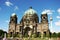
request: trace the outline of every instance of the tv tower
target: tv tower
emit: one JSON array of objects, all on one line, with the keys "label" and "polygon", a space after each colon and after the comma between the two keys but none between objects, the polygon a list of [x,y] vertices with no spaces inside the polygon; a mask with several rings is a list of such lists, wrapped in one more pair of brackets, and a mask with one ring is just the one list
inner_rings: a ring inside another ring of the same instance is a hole
[{"label": "tv tower", "polygon": [[50,20],[51,32],[53,31],[52,28],[52,20],[53,20],[52,16],[50,16]]}]

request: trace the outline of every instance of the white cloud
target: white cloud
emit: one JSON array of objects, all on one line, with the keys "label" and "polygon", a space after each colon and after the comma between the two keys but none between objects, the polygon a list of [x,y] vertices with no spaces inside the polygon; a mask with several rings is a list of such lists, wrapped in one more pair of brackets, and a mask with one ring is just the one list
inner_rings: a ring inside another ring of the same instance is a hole
[{"label": "white cloud", "polygon": [[60,7],[57,11],[60,15]]},{"label": "white cloud", "polygon": [[9,23],[9,20],[4,21],[7,23]]},{"label": "white cloud", "polygon": [[58,19],[60,19],[60,16],[57,16]]},{"label": "white cloud", "polygon": [[13,4],[11,2],[7,1],[5,3],[6,6],[12,6]]},{"label": "white cloud", "polygon": [[19,9],[18,6],[15,6],[14,12],[15,11]]},{"label": "white cloud", "polygon": [[60,26],[60,20],[56,22],[55,23],[56,26]]},{"label": "white cloud", "polygon": [[47,14],[45,13],[50,14],[51,14],[55,11],[53,10],[46,9],[41,13],[43,14]]}]

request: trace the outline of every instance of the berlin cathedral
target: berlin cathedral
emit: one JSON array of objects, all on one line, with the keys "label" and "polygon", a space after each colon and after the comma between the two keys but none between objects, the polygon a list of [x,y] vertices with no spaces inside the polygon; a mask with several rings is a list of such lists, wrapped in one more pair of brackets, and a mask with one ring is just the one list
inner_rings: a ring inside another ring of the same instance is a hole
[{"label": "berlin cathedral", "polygon": [[[45,34],[46,35],[49,34],[49,23],[48,23],[48,16],[47,13],[44,14],[41,14],[40,19],[41,19],[41,21],[39,20],[39,18],[36,11],[31,7],[29,9],[25,11],[23,16],[21,20],[19,23],[17,23],[17,20],[18,19],[16,14],[12,14],[10,18],[10,22],[9,22],[9,30],[8,30],[8,33],[9,35],[17,34],[18,35],[18,34],[23,36],[27,34],[27,35],[33,35],[33,34],[41,34],[41,35]],[[40,22],[39,21],[40,21]]]}]

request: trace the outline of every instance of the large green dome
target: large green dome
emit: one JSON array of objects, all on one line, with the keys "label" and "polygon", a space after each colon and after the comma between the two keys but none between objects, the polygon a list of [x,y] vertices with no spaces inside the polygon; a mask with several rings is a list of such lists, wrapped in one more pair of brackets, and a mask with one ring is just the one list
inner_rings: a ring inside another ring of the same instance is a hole
[{"label": "large green dome", "polygon": [[25,22],[29,20],[30,21],[32,21],[38,23],[39,21],[39,19],[37,13],[34,9],[33,10],[31,6],[27,11],[24,12],[24,15],[21,21],[25,21]]}]

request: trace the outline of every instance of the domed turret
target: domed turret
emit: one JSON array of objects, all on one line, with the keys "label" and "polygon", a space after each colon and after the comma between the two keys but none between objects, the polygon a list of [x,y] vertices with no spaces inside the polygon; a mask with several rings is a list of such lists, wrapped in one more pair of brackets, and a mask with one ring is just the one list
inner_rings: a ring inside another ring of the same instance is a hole
[{"label": "domed turret", "polygon": [[15,13],[14,13],[10,16],[15,16],[17,14]]}]

